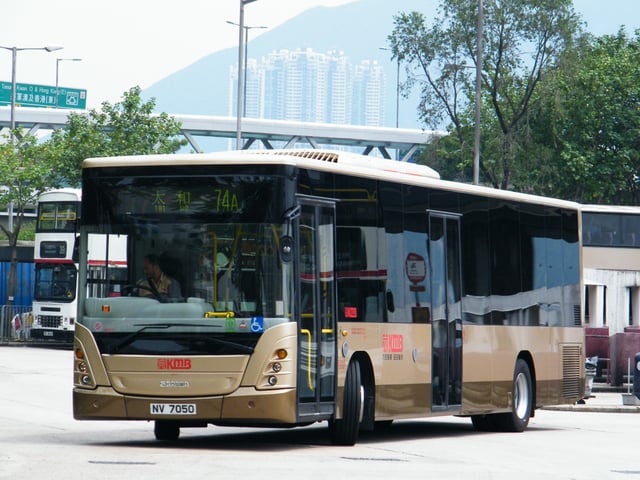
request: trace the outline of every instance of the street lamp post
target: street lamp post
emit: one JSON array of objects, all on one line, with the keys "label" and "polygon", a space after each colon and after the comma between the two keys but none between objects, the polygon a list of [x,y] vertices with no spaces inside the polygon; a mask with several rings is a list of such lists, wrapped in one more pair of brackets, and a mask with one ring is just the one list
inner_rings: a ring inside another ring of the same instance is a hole
[{"label": "street lamp post", "polygon": [[[15,139],[14,134],[15,126],[16,90],[17,86],[16,79],[16,68],[17,52],[25,50],[44,50],[48,52],[56,51],[64,48],[60,46],[28,47],[9,47],[0,45],[0,48],[11,51],[12,55],[11,93],[10,120],[10,134],[11,140],[15,145]],[[13,202],[10,202],[8,208],[8,228],[10,232],[13,232]]]},{"label": "street lamp post", "polygon": [[[48,52],[57,51],[64,47],[59,46],[29,47],[15,47],[1,46],[0,44],[0,48],[11,51],[12,53],[12,66],[11,89],[10,125],[11,132],[15,129],[15,119],[16,97],[16,68],[17,52],[27,50],[44,50]],[[13,139],[13,133],[11,135]]]},{"label": "street lamp post", "polygon": [[[247,80],[247,76],[248,40],[248,33],[250,29],[265,29],[269,27],[265,26],[242,26],[245,32],[244,37],[245,50],[244,51],[244,70],[243,93],[243,116],[246,116],[246,100]],[[227,21],[228,24],[240,27],[238,23],[231,21]]]},{"label": "street lamp post", "polygon": [[479,181],[480,151],[480,132],[481,110],[481,92],[482,70],[482,66],[483,48],[482,44],[483,38],[483,0],[478,0],[477,36],[477,48],[475,90],[475,119],[474,142],[473,177],[473,183],[477,185]]},{"label": "street lamp post", "polygon": [[56,61],[56,68],[55,87],[56,97],[55,108],[59,108],[59,63],[62,61],[71,61],[75,62],[82,61],[82,59],[80,58],[57,58]]},{"label": "street lamp post", "polygon": [[[474,138],[473,163],[473,184],[479,184],[480,156],[480,137],[481,109],[481,92],[483,53],[483,0],[478,0],[477,34],[476,41],[477,45],[475,67],[475,115]],[[446,64],[445,68],[459,69],[460,68],[474,68],[471,66],[467,66],[464,64]]]},{"label": "street lamp post", "polygon": [[240,150],[242,147],[242,122],[244,94],[244,58],[245,54],[244,47],[244,38],[243,34],[244,24],[244,8],[245,4],[251,3],[257,0],[240,0],[239,25],[239,41],[238,72],[237,95],[237,116],[236,139],[236,149]]}]

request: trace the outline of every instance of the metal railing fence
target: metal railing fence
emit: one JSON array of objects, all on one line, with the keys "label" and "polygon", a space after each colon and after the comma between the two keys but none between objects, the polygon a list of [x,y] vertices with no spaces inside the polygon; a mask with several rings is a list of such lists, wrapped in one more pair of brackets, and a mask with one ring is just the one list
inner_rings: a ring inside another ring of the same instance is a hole
[{"label": "metal railing fence", "polygon": [[31,305],[0,305],[0,341],[23,341],[29,339],[29,335],[33,319]]}]

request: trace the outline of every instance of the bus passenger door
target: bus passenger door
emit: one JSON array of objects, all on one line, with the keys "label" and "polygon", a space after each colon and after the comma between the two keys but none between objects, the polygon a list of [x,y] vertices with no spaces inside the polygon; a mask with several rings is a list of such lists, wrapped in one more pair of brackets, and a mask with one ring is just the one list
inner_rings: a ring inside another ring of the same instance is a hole
[{"label": "bus passenger door", "polygon": [[460,235],[460,226],[459,217],[448,214],[429,212],[429,247],[431,266],[430,270],[432,297],[432,409],[437,410],[458,408],[461,404],[462,372],[462,341]]},{"label": "bus passenger door", "polygon": [[297,308],[299,323],[298,390],[298,414],[301,421],[327,417],[334,412],[336,381],[336,281],[334,268],[335,264],[335,207],[333,202],[305,198],[301,202],[301,213],[298,219]]}]

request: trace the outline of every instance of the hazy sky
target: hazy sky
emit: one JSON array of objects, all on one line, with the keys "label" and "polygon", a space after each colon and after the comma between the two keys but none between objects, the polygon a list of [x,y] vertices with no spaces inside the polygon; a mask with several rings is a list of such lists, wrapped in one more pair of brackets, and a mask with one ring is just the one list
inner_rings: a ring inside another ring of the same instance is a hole
[{"label": "hazy sky", "polygon": [[[87,108],[97,108],[103,100],[117,102],[124,91],[138,84],[143,88],[213,52],[238,45],[238,28],[225,21],[239,22],[239,0],[186,0],[168,2],[156,0],[20,0],[3,3],[1,11],[0,47],[25,47],[64,46],[63,50],[48,53],[44,51],[18,51],[16,66],[17,83],[55,85],[56,68],[58,64],[59,86],[88,89]],[[258,0],[245,5],[245,25],[263,25],[273,28],[302,12],[315,6],[334,6],[349,3],[355,0]],[[11,78],[11,52],[0,48],[0,80],[9,82]],[[82,58],[80,62],[66,61],[56,62],[56,58]],[[250,30],[250,38],[254,38],[262,32],[258,29]]]},{"label": "hazy sky", "polygon": [[[48,53],[43,51],[23,51],[18,53],[16,66],[17,82],[55,85],[56,58],[82,58],[80,62],[62,61],[58,63],[60,86],[88,89],[88,108],[98,108],[102,101],[117,102],[124,91],[136,85],[146,88],[155,82],[213,52],[238,45],[238,29],[225,21],[239,21],[239,0],[183,0],[176,2],[149,0],[14,0],[1,5],[0,47],[42,47],[48,45],[64,46],[63,50]],[[245,25],[276,27],[287,20],[312,7],[342,5],[356,0],[258,0],[245,6]],[[574,0],[574,6],[580,13],[606,17],[635,29],[640,26],[640,11],[637,0]],[[0,81],[11,81],[11,52],[0,48]],[[250,33],[252,39],[265,31],[254,28]],[[423,0],[430,4],[438,0]]]}]

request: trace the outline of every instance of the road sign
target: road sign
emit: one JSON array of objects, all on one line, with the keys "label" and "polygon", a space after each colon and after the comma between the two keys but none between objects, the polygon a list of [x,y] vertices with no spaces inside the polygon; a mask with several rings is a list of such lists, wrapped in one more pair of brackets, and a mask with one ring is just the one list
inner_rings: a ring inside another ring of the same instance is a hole
[{"label": "road sign", "polygon": [[[86,99],[87,91],[83,89],[75,89],[64,87],[60,87],[40,85],[16,83],[16,106],[40,107],[44,107],[68,109],[86,109]],[[11,105],[11,82],[0,82],[0,105]]]}]

